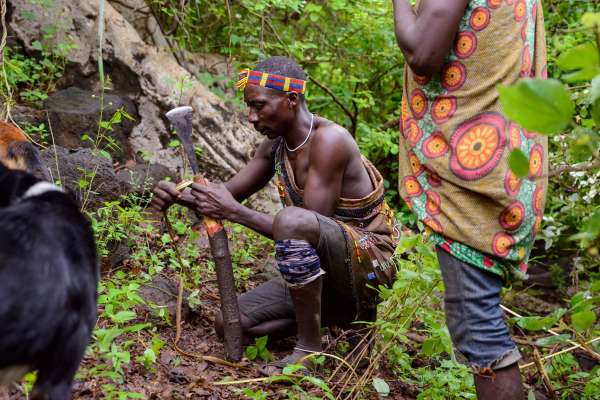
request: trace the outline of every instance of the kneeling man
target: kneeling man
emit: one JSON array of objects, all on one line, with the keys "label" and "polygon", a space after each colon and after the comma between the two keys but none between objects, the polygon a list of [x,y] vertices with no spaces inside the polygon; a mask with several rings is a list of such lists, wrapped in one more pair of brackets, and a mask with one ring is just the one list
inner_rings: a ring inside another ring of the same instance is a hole
[{"label": "kneeling man", "polygon": [[[153,207],[163,210],[174,202],[186,205],[203,215],[239,223],[275,240],[276,260],[283,279],[271,280],[239,297],[243,330],[248,337],[263,336],[280,337],[297,331],[297,342],[293,353],[270,366],[265,372],[269,374],[279,373],[286,364],[293,363],[310,353],[321,351],[320,325],[346,326],[355,321],[374,320],[377,292],[367,286],[390,285],[396,270],[392,260],[397,232],[392,210],[385,204],[383,180],[376,168],[360,154],[357,144],[344,128],[309,111],[304,99],[306,74],[296,62],[286,57],[273,57],[259,63],[254,70],[242,70],[238,87],[244,91],[244,100],[249,109],[248,121],[266,138],[258,147],[252,160],[225,184],[195,185],[180,193],[172,183],[162,182],[154,189]],[[275,216],[264,214],[243,206],[239,203],[265,186],[274,176],[284,208]],[[216,331],[222,333],[222,322],[217,316]]]}]

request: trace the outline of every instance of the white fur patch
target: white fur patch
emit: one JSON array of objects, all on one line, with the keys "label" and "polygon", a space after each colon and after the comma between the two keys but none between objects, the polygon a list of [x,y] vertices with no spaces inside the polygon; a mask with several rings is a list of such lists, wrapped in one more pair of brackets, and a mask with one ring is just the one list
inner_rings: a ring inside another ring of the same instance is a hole
[{"label": "white fur patch", "polygon": [[38,196],[51,191],[55,191],[64,192],[61,188],[53,184],[48,182],[43,181],[35,184],[28,189],[22,197],[23,199]]}]

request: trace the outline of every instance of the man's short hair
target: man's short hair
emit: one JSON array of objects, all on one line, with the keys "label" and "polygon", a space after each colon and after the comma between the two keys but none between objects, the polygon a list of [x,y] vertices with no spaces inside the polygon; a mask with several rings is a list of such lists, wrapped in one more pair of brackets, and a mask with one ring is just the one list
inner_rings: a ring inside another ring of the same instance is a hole
[{"label": "man's short hair", "polygon": [[307,75],[299,64],[294,60],[288,57],[282,56],[274,56],[259,62],[254,69],[256,71],[280,75],[291,78],[303,80],[307,80]]}]

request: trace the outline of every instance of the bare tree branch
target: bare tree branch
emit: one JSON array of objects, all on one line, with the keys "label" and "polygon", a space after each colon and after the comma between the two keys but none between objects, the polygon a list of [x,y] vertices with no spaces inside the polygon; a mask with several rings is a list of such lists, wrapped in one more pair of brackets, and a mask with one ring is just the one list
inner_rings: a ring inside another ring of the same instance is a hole
[{"label": "bare tree branch", "polygon": [[577,164],[573,165],[562,165],[554,168],[550,170],[548,176],[552,177],[560,175],[566,172],[573,172],[593,170],[599,168],[600,168],[600,158],[587,162]]}]

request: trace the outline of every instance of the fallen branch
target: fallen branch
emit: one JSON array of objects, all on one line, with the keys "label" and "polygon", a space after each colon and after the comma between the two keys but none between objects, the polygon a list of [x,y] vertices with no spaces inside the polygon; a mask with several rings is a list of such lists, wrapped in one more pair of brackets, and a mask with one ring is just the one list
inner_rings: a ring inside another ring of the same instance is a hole
[{"label": "fallen branch", "polygon": [[[566,341],[571,344],[576,348],[580,348],[587,353],[596,360],[600,362],[600,354],[595,352],[588,346],[580,344],[571,340]],[[500,305],[501,308],[508,313],[518,318],[522,318],[522,316],[503,305]],[[555,336],[560,336],[560,334],[556,332],[551,329],[547,329],[546,331],[551,334]]]},{"label": "fallen branch", "polygon": [[541,376],[548,393],[552,399],[558,399],[556,392],[553,387],[550,379],[544,368],[539,351],[534,347],[533,352],[535,363]]},{"label": "fallen branch", "polygon": [[[570,352],[577,349],[582,347],[580,345],[576,345],[552,354],[543,357],[540,359],[544,361],[550,359],[562,354]],[[532,362],[522,365],[519,366],[520,370],[525,369],[534,365],[535,365],[535,362]],[[600,340],[600,336],[596,338],[589,341],[585,342],[586,345],[591,344],[595,342]]]},{"label": "fallen branch", "polygon": [[575,172],[586,171],[595,169],[600,168],[600,158],[587,162],[577,164],[573,165],[563,165],[556,167],[549,171],[548,177],[552,177],[560,175],[566,172]]}]

